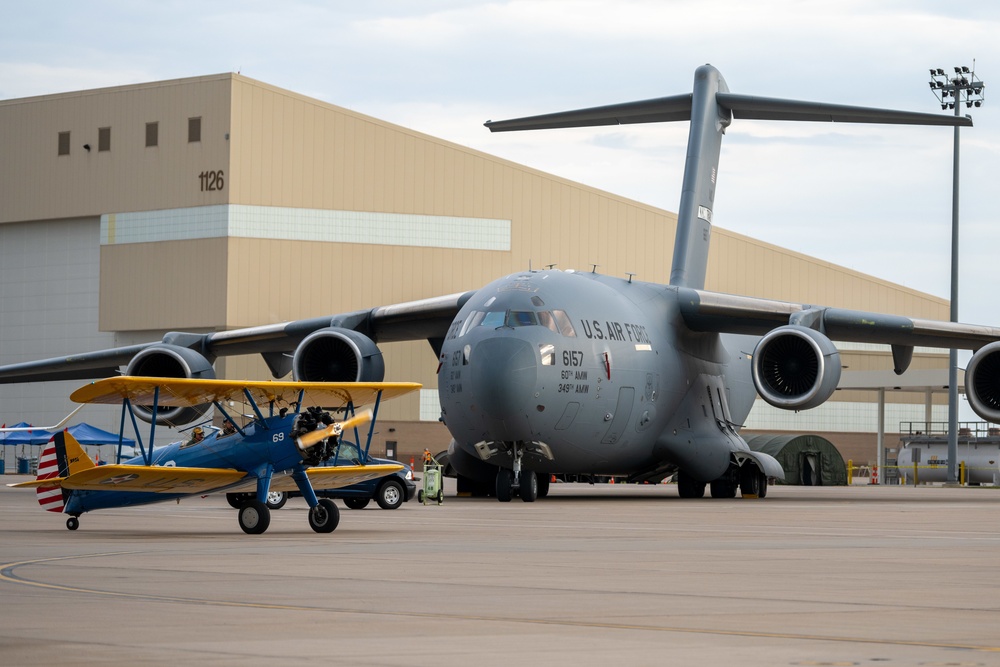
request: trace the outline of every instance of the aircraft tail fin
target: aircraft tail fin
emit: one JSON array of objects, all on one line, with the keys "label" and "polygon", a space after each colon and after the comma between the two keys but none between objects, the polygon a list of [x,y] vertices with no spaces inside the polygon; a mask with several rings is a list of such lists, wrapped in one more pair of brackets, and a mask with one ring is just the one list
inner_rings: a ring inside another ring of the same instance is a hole
[{"label": "aircraft tail fin", "polygon": [[67,431],[62,431],[55,434],[53,438],[57,453],[60,473],[65,477],[95,467],[96,463],[89,457],[75,437]]},{"label": "aircraft tail fin", "polygon": [[488,121],[485,125],[491,132],[678,121],[691,121],[670,276],[670,285],[704,290],[707,273],[707,265],[722,136],[733,119],[897,124],[951,126],[972,126],[972,118],[926,113],[912,112],[732,94],[719,71],[709,64],[696,69],[693,93],[501,121]]},{"label": "aircraft tail fin", "polygon": [[[43,450],[40,456],[35,484],[37,501],[44,510],[54,512],[61,513],[65,506],[65,496],[60,484],[64,476],[60,475],[60,466],[57,453],[57,448],[54,441],[50,441]],[[36,485],[40,482],[51,480],[51,485]]]}]

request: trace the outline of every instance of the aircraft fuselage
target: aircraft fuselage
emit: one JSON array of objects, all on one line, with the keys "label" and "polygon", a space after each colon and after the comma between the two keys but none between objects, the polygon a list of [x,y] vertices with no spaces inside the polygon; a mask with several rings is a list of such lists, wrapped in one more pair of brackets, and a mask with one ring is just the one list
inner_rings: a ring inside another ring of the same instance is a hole
[{"label": "aircraft fuselage", "polygon": [[[672,461],[706,481],[722,475],[728,464],[734,411],[739,425],[748,412],[754,395],[747,370],[742,374],[717,334],[694,334],[680,324],[676,289],[667,286],[613,278],[597,274],[549,270],[514,274],[498,280],[478,291],[458,313],[442,347],[438,386],[444,419],[458,447],[485,463],[510,468],[514,442],[524,445],[525,466],[540,473],[623,474],[654,469]],[[719,448],[718,457],[694,456],[694,449]],[[742,375],[743,381],[725,382],[726,374]],[[748,388],[732,396],[732,386]],[[681,408],[692,401],[704,405]]]}]

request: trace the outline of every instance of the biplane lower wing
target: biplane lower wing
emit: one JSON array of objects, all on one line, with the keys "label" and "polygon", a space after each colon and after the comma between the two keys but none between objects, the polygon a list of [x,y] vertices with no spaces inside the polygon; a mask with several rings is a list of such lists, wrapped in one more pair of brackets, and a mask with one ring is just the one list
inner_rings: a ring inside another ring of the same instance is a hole
[{"label": "biplane lower wing", "polygon": [[61,485],[64,489],[98,491],[129,491],[136,492],[204,494],[227,487],[248,477],[247,473],[231,469],[197,468],[164,466],[107,465],[92,468],[72,475],[62,481]]},{"label": "biplane lower wing", "polygon": [[[366,481],[383,477],[401,470],[404,466],[395,464],[380,464],[361,466],[323,466],[308,468],[307,473],[313,488],[317,490],[341,488]],[[281,473],[275,473],[271,480],[269,490],[273,491],[290,492],[297,491],[298,487],[289,470]],[[254,493],[257,488],[256,478],[249,477],[240,483],[223,489],[228,493]]]}]

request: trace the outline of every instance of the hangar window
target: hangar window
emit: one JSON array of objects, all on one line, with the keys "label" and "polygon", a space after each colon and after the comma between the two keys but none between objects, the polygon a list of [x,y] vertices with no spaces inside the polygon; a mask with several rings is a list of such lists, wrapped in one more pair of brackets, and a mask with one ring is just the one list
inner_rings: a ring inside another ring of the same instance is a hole
[{"label": "hangar window", "polygon": [[158,146],[158,122],[146,123],[145,138],[145,147],[154,147]]},{"label": "hangar window", "polygon": [[98,143],[98,152],[110,151],[111,147],[111,127],[105,127],[103,128],[99,128]]},{"label": "hangar window", "polygon": [[188,139],[189,143],[200,142],[201,140],[201,117],[193,117],[188,119]]},{"label": "hangar window", "polygon": [[58,155],[70,155],[70,132],[58,132]]}]

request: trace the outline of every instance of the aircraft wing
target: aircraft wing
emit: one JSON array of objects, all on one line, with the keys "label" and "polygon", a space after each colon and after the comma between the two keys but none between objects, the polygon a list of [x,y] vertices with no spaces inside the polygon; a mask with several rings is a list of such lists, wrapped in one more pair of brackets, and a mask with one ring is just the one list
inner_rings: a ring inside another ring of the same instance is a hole
[{"label": "aircraft wing", "polygon": [[205,334],[170,332],[160,341],[0,366],[0,384],[96,378],[118,375],[120,366],[126,365],[137,354],[148,348],[163,345],[174,345],[194,350],[211,361],[221,356],[261,353],[277,378],[289,373],[288,357],[305,338],[316,331],[332,327],[354,330],[370,338],[377,343],[417,340],[439,341],[444,338],[455,316],[464,304],[475,292],[470,291],[323,317]]},{"label": "aircraft wing", "polygon": [[798,324],[819,330],[832,340],[886,344],[896,346],[922,346],[974,350],[1000,339],[1000,328],[913,318],[851,310],[790,303],[759,298],[725,294],[678,287],[678,302],[682,316],[687,326],[694,331],[763,335],[776,327],[791,324]]},{"label": "aircraft wing", "polygon": [[357,407],[373,403],[380,391],[384,401],[417,390],[422,386],[418,383],[399,382],[339,383],[295,382],[260,382],[120,376],[108,378],[90,383],[73,392],[70,398],[77,403],[119,404],[126,398],[136,405],[151,405],[158,390],[158,405],[166,407],[189,407],[207,403],[243,400],[248,395],[259,405],[269,404],[288,405],[301,399],[303,404],[328,408],[343,407],[350,403]]},{"label": "aircraft wing", "polygon": [[[211,492],[231,485],[247,477],[247,473],[232,469],[196,468],[165,466],[106,465],[92,467],[62,479],[60,484],[54,479],[41,480],[36,486],[61,486],[66,489],[101,491],[114,491],[118,490],[136,492],[202,494]],[[23,486],[32,486],[27,483]]]}]

